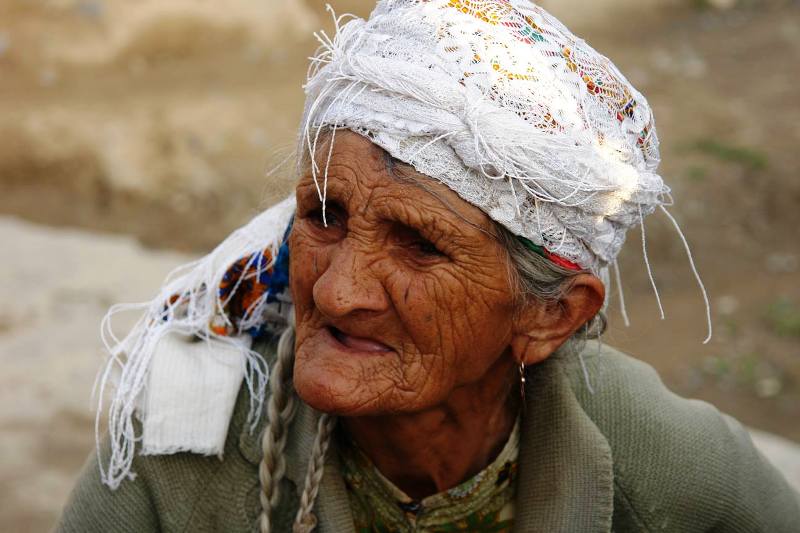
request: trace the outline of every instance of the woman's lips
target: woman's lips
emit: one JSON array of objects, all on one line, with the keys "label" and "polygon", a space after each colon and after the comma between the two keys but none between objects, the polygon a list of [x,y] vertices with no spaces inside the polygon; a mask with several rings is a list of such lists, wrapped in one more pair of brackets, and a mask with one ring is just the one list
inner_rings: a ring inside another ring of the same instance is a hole
[{"label": "woman's lips", "polygon": [[362,352],[388,352],[393,350],[389,346],[374,340],[367,338],[352,336],[347,334],[336,328],[331,326],[328,329],[335,340],[346,347],[352,350]]}]

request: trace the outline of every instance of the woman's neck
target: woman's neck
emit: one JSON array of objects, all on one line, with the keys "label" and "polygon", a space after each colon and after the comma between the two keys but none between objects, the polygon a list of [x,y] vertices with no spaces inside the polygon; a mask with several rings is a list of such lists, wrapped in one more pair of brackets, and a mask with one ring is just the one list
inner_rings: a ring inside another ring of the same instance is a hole
[{"label": "woman's neck", "polygon": [[383,475],[411,497],[418,500],[453,487],[470,478],[488,466],[501,451],[514,427],[519,403],[515,367],[502,357],[484,380],[455,389],[444,403],[422,412],[371,417],[354,417],[341,419],[350,437],[371,460]]}]

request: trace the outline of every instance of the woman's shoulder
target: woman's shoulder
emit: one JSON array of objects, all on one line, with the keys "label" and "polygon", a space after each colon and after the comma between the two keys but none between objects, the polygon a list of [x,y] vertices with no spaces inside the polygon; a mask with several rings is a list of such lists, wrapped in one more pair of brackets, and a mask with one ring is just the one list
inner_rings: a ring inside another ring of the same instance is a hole
[{"label": "woman's shoulder", "polygon": [[[722,413],[709,403],[681,397],[668,389],[651,366],[611,347],[590,341],[583,349],[580,357],[563,357],[562,363],[578,402],[610,444],[614,464],[616,519],[645,521],[647,526],[688,531],[701,530],[704,523],[710,527],[729,521],[731,526],[748,531],[791,531],[788,522],[784,530],[772,513],[779,513],[788,520],[800,520],[797,496],[782,477],[754,447],[747,431],[734,419]],[[677,526],[675,520],[685,521],[686,529]],[[760,524],[770,526],[765,529],[753,527]]]},{"label": "woman's shoulder", "polygon": [[[113,490],[103,483],[100,473],[101,463],[112,453],[106,436],[97,454],[93,453],[85,465],[65,507],[56,529],[65,532],[87,532],[128,531],[133,532],[162,531],[217,531],[216,525],[222,517],[233,531],[250,531],[257,516],[251,509],[257,509],[258,497],[257,487],[258,481],[256,466],[251,464],[237,449],[237,429],[232,424],[229,440],[223,457],[206,456],[184,452],[165,455],[136,455],[133,460],[133,475]],[[243,505],[250,501],[254,505]]]},{"label": "woman's shoulder", "polygon": [[[665,386],[657,372],[649,365],[609,346],[590,341],[581,351],[580,357],[565,357],[563,366],[579,404],[609,442],[614,459],[617,478],[629,485],[642,480],[660,484],[658,478],[682,477],[681,485],[714,489],[717,485],[715,477],[723,474],[732,429],[740,430],[742,426],[735,427],[711,404],[698,400],[684,398],[672,392]],[[700,470],[704,472],[695,479],[690,478]]]},{"label": "woman's shoulder", "polygon": [[617,437],[616,430],[624,430],[623,435],[629,435],[627,430],[632,426],[657,432],[664,431],[673,432],[677,429],[689,432],[702,428],[705,432],[709,431],[708,422],[715,421],[723,424],[720,412],[708,402],[681,397],[667,388],[654,368],[646,363],[607,345],[591,340],[581,350],[579,355],[560,355],[561,365],[568,377],[574,393],[580,404],[610,439]]},{"label": "woman's shoulder", "polygon": [[[66,532],[121,531],[219,531],[223,526],[226,531],[251,531],[260,510],[258,468],[260,453],[258,436],[263,425],[263,417],[259,417],[255,426],[248,423],[252,403],[247,384],[241,383],[230,418],[226,421],[227,433],[222,453],[213,456],[187,452],[142,455],[141,440],[137,440],[135,454],[132,461],[132,476],[113,490],[104,484],[100,472],[112,451],[108,435],[104,438],[98,452],[91,455],[85,466],[60,519],[57,530]],[[269,365],[274,359],[275,341],[269,340],[254,344],[253,348],[261,354]],[[141,434],[142,424],[138,420],[134,423],[137,434]]]}]

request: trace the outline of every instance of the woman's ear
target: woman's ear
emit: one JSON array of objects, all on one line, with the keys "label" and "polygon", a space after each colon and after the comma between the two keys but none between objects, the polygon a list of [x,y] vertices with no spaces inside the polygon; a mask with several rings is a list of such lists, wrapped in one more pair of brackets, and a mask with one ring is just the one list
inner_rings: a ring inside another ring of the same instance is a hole
[{"label": "woman's ear", "polygon": [[515,320],[513,336],[511,342],[512,355],[517,362],[532,365],[543,361],[559,348],[576,331],[599,312],[605,299],[605,288],[600,279],[591,274],[579,274],[571,278],[569,287],[563,296],[556,302],[531,302],[519,312]]}]

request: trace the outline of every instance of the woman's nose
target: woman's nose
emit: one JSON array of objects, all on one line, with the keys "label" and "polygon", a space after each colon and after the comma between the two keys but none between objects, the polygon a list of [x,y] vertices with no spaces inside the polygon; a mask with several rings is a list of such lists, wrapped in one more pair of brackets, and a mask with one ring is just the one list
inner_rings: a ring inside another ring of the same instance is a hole
[{"label": "woman's nose", "polygon": [[332,253],[328,267],[318,279],[313,288],[313,298],[319,311],[332,318],[340,318],[357,311],[383,312],[388,308],[388,298],[381,282],[370,270],[369,265],[374,263],[374,258],[370,259],[365,253],[357,250],[346,240]]}]

